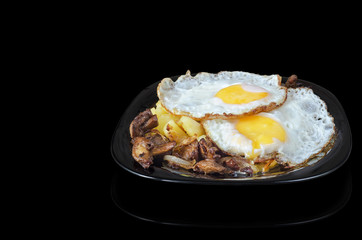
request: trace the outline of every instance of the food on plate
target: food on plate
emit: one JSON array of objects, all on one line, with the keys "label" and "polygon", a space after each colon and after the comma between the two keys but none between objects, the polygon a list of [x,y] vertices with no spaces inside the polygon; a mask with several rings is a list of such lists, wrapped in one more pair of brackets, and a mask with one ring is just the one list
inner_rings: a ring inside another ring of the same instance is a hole
[{"label": "food on plate", "polygon": [[133,159],[146,169],[156,162],[172,169],[180,169],[194,174],[236,177],[243,177],[262,176],[267,174],[276,175],[306,166],[312,159],[318,161],[331,149],[336,132],[333,117],[329,114],[326,103],[309,88],[300,86],[295,75],[290,76],[284,85],[278,75],[260,75],[243,72],[221,72],[217,74],[203,73],[192,76],[189,71],[174,82],[167,78],[162,80],[157,89],[159,100],[155,106],[140,113],[134,119],[130,125],[130,131]]}]

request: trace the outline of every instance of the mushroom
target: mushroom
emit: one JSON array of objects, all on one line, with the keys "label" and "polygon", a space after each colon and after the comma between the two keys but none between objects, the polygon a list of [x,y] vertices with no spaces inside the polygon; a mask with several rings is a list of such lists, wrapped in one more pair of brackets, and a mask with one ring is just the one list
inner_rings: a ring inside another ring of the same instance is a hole
[{"label": "mushroom", "polygon": [[154,156],[165,154],[169,152],[175,147],[176,143],[177,142],[166,142],[158,145],[153,142],[152,139],[149,139],[145,137],[137,137],[132,140],[133,144],[132,149],[132,155],[134,158],[143,168],[148,169],[153,162]]},{"label": "mushroom", "polygon": [[149,108],[146,110],[138,114],[131,123],[129,129],[131,138],[142,136],[149,130],[153,128],[158,126],[158,122],[157,115],[153,115]]}]

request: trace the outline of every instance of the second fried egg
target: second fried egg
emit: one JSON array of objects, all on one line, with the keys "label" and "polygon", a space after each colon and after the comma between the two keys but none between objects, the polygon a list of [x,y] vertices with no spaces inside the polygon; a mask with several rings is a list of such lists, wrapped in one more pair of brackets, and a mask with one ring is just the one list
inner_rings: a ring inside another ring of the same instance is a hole
[{"label": "second fried egg", "polygon": [[330,141],[335,131],[334,120],[332,116],[328,113],[326,104],[310,89],[306,88],[298,88],[294,89],[288,89],[288,98],[282,106],[267,113],[261,113],[236,119],[225,120],[221,119],[205,120],[202,123],[208,136],[217,144],[220,149],[232,155],[240,155],[252,160],[258,158],[268,157],[269,154],[278,154],[278,159],[292,165],[296,165],[304,162],[320,152]]}]

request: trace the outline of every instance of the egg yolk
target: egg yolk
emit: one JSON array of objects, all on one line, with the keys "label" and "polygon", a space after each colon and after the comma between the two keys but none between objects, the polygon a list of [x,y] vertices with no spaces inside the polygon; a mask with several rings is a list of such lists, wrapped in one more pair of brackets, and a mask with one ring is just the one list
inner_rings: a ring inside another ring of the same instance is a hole
[{"label": "egg yolk", "polygon": [[273,143],[273,138],[275,138],[282,142],[285,142],[287,136],[285,131],[279,123],[272,119],[267,117],[256,115],[248,116],[239,119],[236,125],[236,129],[242,134],[249,139],[252,140],[253,151],[248,154],[250,158],[254,158],[258,156],[254,152],[255,149],[260,149],[261,145]]},{"label": "egg yolk", "polygon": [[243,104],[247,103],[264,98],[269,94],[266,92],[253,92],[247,91],[240,85],[232,85],[230,86],[222,89],[217,92],[215,96],[216,97],[220,98],[224,103],[231,104]]}]

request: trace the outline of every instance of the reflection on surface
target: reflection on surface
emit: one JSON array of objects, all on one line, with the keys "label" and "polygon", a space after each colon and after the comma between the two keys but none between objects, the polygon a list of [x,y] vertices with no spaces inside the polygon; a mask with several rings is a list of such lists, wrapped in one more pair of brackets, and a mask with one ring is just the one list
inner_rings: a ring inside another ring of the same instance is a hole
[{"label": "reflection on surface", "polygon": [[112,181],[111,192],[114,203],[123,211],[139,219],[166,224],[189,226],[218,227],[259,227],[282,226],[312,222],[328,217],[342,209],[349,200],[352,190],[352,181],[351,174],[348,164],[345,165],[333,173],[323,177],[309,181],[289,184],[262,186],[218,186],[183,184],[160,182],[139,177],[131,174],[121,169],[117,170]]}]

